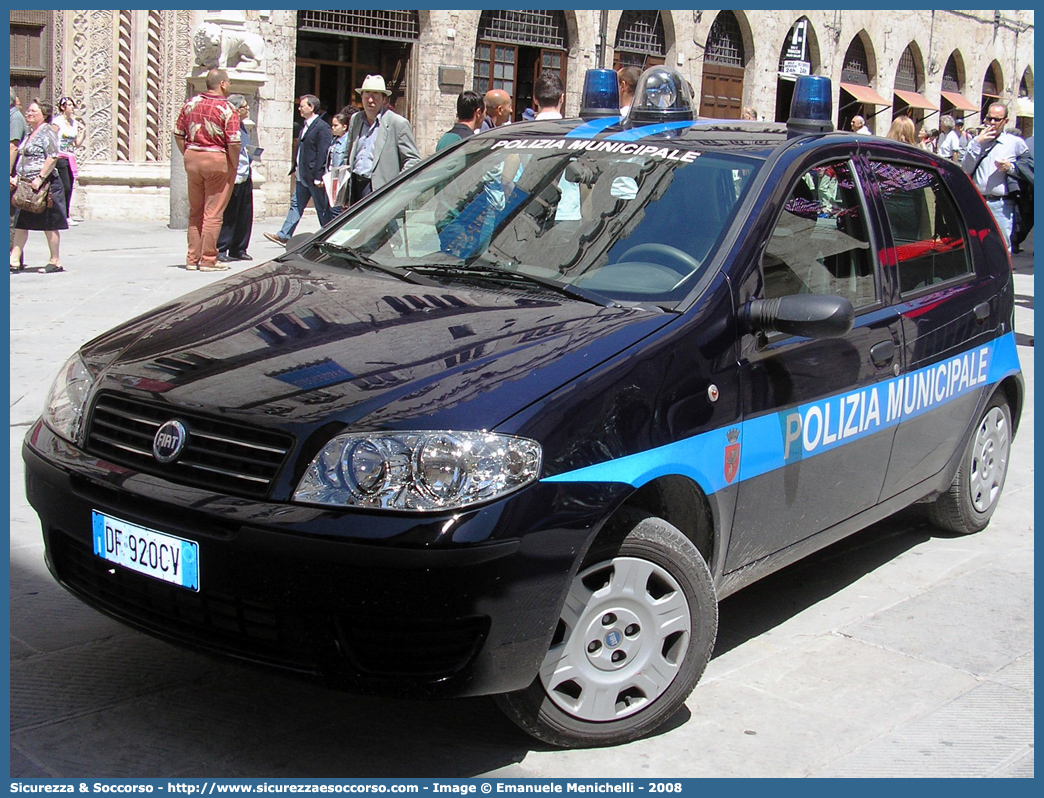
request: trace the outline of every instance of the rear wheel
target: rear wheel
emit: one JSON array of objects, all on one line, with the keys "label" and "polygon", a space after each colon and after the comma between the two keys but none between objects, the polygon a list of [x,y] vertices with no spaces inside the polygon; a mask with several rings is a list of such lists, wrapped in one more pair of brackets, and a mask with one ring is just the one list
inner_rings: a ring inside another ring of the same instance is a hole
[{"label": "rear wheel", "polygon": [[933,525],[962,534],[976,533],[987,526],[999,501],[1007,473],[1012,435],[1010,410],[1003,394],[997,393],[987,406],[973,434],[950,488],[927,507]]},{"label": "rear wheel", "polygon": [[701,676],[712,653],[717,627],[717,603],[709,569],[691,541],[669,523],[648,514],[625,511],[604,541],[595,544],[571,584],[551,646],[533,683],[527,689],[496,697],[500,708],[526,732],[548,743],[564,747],[622,744],[654,730],[678,710]]}]

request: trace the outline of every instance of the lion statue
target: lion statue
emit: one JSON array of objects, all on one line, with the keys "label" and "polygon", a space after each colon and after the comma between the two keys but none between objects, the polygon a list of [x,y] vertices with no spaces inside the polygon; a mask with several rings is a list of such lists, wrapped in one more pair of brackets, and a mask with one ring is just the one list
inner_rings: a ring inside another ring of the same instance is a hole
[{"label": "lion statue", "polygon": [[264,53],[265,43],[261,35],[243,30],[226,28],[212,22],[204,22],[196,30],[193,36],[193,42],[197,65],[210,69],[214,68],[229,69],[258,69]]}]

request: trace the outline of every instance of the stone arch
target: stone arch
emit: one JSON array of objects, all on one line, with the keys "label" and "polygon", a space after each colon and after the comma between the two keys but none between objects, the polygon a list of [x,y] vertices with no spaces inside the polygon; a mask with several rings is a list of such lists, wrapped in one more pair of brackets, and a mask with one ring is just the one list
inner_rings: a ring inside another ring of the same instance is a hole
[{"label": "stone arch", "polygon": [[671,10],[661,10],[660,15],[664,28],[664,35],[666,52],[669,64],[672,56],[676,56],[678,43],[677,34],[677,23],[674,16],[675,12]]},{"label": "stone arch", "polygon": [[938,108],[924,97],[926,86],[926,73],[924,57],[917,41],[913,40],[906,47],[897,62],[893,83],[892,118],[902,115],[909,116],[917,126],[925,124],[925,120],[938,112]]},{"label": "stone arch", "polygon": [[963,55],[959,49],[954,49],[945,63],[940,81],[940,114],[949,114],[956,120],[963,120],[968,113],[977,113],[978,105],[967,97],[967,70]]},{"label": "stone arch", "polygon": [[1020,128],[1025,138],[1033,135],[1033,110],[1035,89],[1032,65],[1028,65],[1024,70],[1016,91],[1015,108],[1011,114],[1016,120],[1016,126]]},{"label": "stone arch", "polygon": [[699,115],[703,117],[714,117],[728,119],[739,119],[742,111],[746,69],[753,59],[754,46],[751,26],[745,13],[723,10],[718,13],[711,25],[705,42],[702,86]]},{"label": "stone arch", "polygon": [[[803,73],[804,66],[800,62],[808,63],[808,74],[816,75],[821,73],[822,67],[819,42],[814,25],[806,14],[795,19],[781,45],[777,68],[776,99],[774,119],[778,122],[785,122],[789,116],[796,76]],[[804,28],[803,41],[799,41],[802,23]],[[792,58],[787,56],[804,56],[800,58]]]},{"label": "stone arch", "polygon": [[614,68],[630,65],[642,68],[665,63],[668,52],[666,29],[663,19],[663,12],[655,10],[628,10],[621,13],[616,26],[613,40]]},{"label": "stone arch", "polygon": [[[862,85],[873,86],[876,81],[878,72],[877,57],[873,42],[867,30],[863,29],[853,36],[846,51],[845,59],[842,65],[841,76],[843,82],[860,83],[855,77],[860,74],[865,81]],[[857,60],[849,60],[859,58],[861,68],[856,68]],[[846,81],[846,76],[854,79]]]},{"label": "stone arch", "polygon": [[949,56],[943,69],[942,84],[944,90],[960,92],[964,90],[967,78],[966,69],[963,56],[959,49],[955,49]]},{"label": "stone arch", "polygon": [[995,58],[987,67],[983,74],[980,92],[980,118],[984,119],[987,114],[989,106],[994,102],[1002,101],[1004,83],[1002,66]]},{"label": "stone arch", "polygon": [[516,11],[494,9],[481,11],[476,28],[473,88],[481,94],[493,88],[501,88],[512,96],[517,121],[532,102],[532,84],[541,71],[549,69],[559,72],[568,98],[577,92],[570,92],[570,83],[582,82],[582,75],[571,74],[579,70],[579,32],[576,12],[572,10]]},{"label": "stone arch", "polygon": [[873,130],[872,118],[876,116],[882,108],[886,108],[892,104],[881,96],[874,87],[878,74],[877,58],[872,39],[866,30],[862,29],[852,37],[847,48],[841,65],[839,95],[837,113],[837,124],[839,129],[848,130],[854,115],[863,116],[867,123],[867,128]]}]

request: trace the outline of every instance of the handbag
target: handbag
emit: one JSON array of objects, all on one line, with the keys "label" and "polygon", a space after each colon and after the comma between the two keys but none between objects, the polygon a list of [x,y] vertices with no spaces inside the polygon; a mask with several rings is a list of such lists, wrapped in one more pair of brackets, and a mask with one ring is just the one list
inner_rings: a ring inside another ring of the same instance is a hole
[{"label": "handbag", "polygon": [[38,189],[34,190],[29,180],[19,176],[15,190],[11,198],[11,202],[16,208],[36,214],[42,213],[48,206],[50,199],[50,181],[44,181]]}]

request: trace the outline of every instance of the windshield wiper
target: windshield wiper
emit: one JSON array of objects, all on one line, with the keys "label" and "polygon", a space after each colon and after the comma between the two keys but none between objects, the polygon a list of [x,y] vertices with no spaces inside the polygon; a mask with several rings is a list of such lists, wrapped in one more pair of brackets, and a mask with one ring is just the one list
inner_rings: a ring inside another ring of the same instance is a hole
[{"label": "windshield wiper", "polygon": [[322,254],[344,257],[353,261],[358,264],[413,284],[435,286],[435,282],[420,275],[415,274],[413,269],[400,269],[383,264],[352,247],[323,240],[316,245]]},{"label": "windshield wiper", "polygon": [[428,273],[481,278],[496,282],[535,285],[548,289],[555,293],[574,299],[603,307],[622,307],[622,306],[593,292],[546,278],[522,272],[508,270],[492,265],[473,263],[462,263],[458,264],[432,264],[416,266],[416,270]]}]

